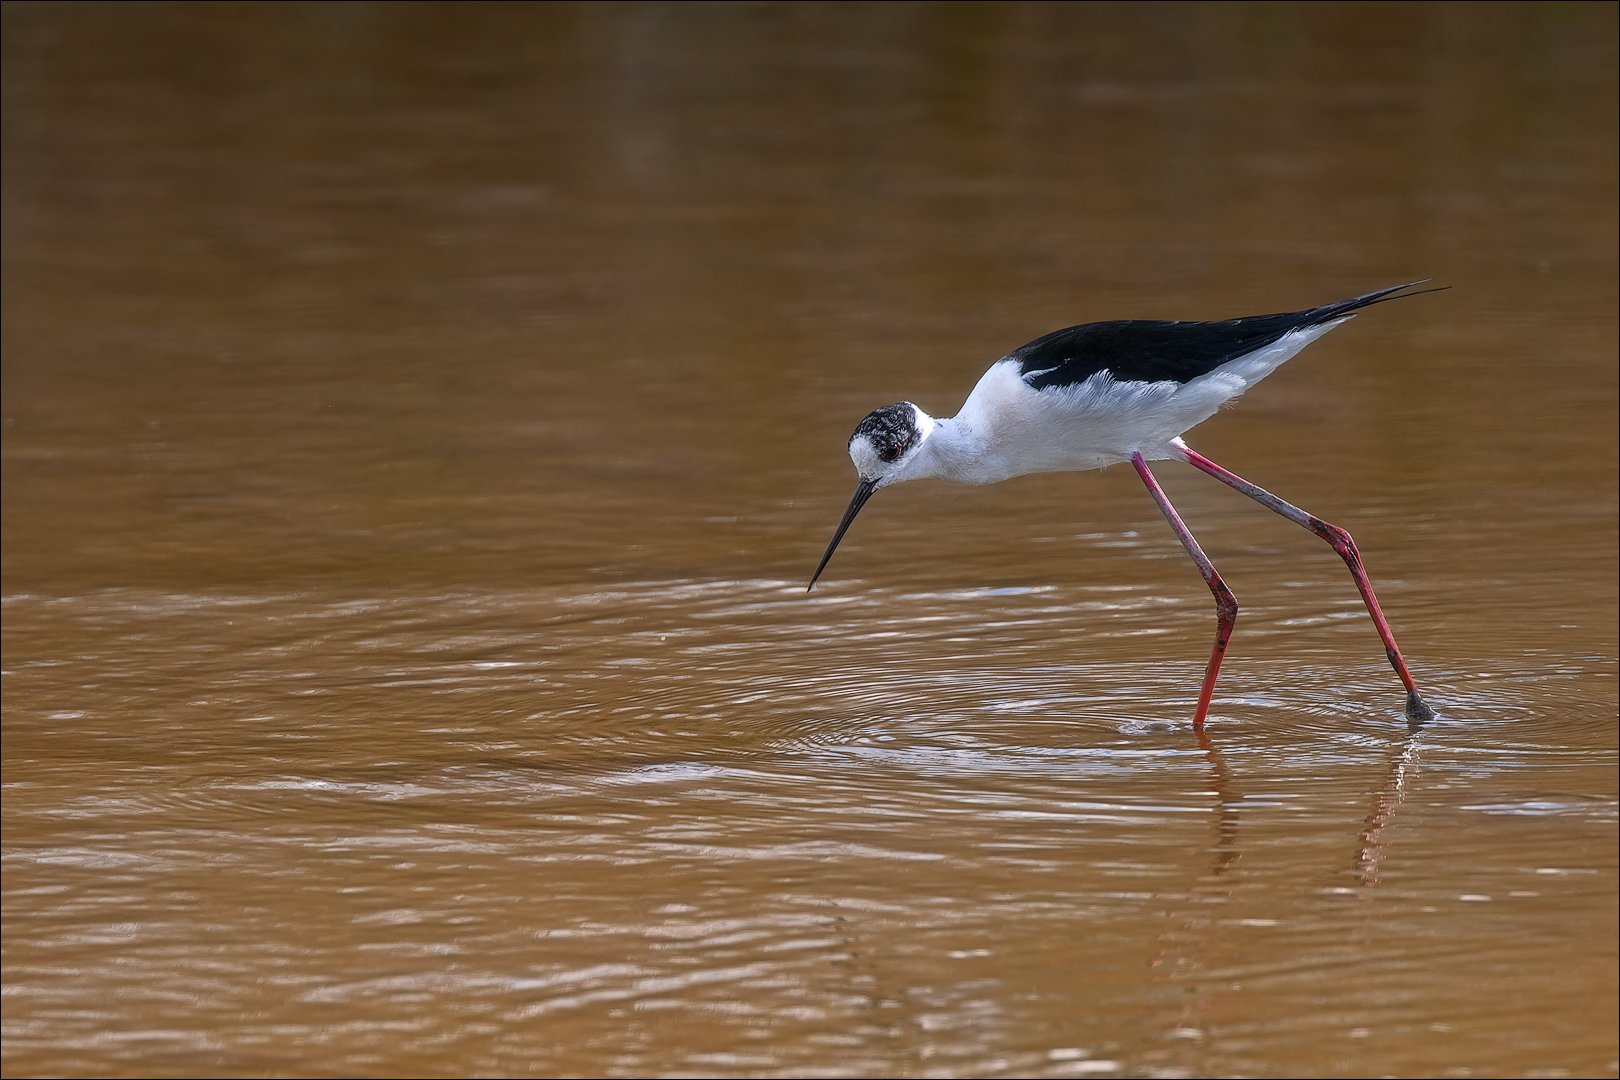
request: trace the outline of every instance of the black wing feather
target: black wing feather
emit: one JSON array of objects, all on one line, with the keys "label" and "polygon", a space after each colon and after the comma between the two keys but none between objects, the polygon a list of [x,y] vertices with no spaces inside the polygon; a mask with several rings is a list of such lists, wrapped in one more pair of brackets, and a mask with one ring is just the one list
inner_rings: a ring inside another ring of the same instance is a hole
[{"label": "black wing feather", "polygon": [[1332,321],[1375,303],[1421,294],[1392,295],[1424,282],[1415,282],[1302,311],[1207,322],[1128,320],[1082,324],[1050,333],[1015,350],[1007,358],[1020,362],[1020,375],[1034,389],[1077,384],[1104,370],[1117,381],[1185,383],[1239,357],[1272,344],[1291,331]]}]

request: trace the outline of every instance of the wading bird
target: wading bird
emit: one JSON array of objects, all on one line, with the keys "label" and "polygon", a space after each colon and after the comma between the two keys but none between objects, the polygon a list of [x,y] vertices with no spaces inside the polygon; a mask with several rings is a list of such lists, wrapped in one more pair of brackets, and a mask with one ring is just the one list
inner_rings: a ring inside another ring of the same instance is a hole
[{"label": "wading bird", "polygon": [[954,418],[935,418],[906,401],[871,412],[855,429],[848,446],[860,483],[809,585],[813,586],[860,509],[878,489],[903,481],[930,478],[971,485],[989,484],[1028,473],[1089,470],[1130,461],[1201,574],[1216,600],[1217,632],[1194,717],[1194,729],[1202,729],[1238,611],[1237,601],[1164,493],[1146,463],[1158,460],[1185,461],[1324,539],[1347,564],[1384,645],[1387,658],[1407,690],[1406,715],[1415,724],[1431,718],[1379,606],[1350,534],[1288,503],[1193,451],[1180,436],[1255,384],[1316,339],[1372,304],[1441,290],[1404,291],[1424,282],[1415,282],[1302,311],[1215,321],[1112,321],[1083,324],[1052,332],[1010,353],[989,368]]}]

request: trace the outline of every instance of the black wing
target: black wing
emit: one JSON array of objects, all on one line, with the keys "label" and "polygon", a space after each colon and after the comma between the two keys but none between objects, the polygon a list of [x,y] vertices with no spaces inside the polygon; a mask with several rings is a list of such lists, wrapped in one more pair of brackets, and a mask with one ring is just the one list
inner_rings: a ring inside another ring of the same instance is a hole
[{"label": "black wing", "polygon": [[1392,295],[1422,282],[1415,282],[1303,311],[1207,322],[1125,320],[1082,324],[1050,333],[1011,352],[1007,358],[1019,361],[1021,377],[1034,389],[1077,384],[1104,370],[1118,381],[1186,383],[1230,361],[1274,343],[1290,331],[1320,325],[1384,300],[1404,298]]}]

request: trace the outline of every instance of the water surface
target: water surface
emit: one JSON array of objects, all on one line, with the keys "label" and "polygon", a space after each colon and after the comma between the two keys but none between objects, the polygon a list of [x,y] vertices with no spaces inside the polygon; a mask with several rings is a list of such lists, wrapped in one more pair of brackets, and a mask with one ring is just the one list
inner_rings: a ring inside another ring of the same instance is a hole
[{"label": "water surface", "polygon": [[[1606,5],[1395,5],[1374,25],[1346,5],[1001,5],[8,5],[5,15],[4,606],[5,1068],[8,1075],[1199,1076],[1590,1076],[1616,1072],[1615,17]],[[872,500],[812,595],[803,586],[854,484],[842,444],[866,410],[902,398],[949,415],[990,360],[1045,331],[1091,318],[1217,318],[1302,307],[1429,275],[1451,291],[1378,307],[1322,340],[1189,438],[1207,455],[1354,533],[1415,674],[1441,716],[1415,732],[1347,573],[1320,541],[1181,465],[1159,475],[1244,606],[1205,740],[1188,723],[1212,629],[1209,595],[1130,470],[1025,478],[978,490],[908,484]]]}]

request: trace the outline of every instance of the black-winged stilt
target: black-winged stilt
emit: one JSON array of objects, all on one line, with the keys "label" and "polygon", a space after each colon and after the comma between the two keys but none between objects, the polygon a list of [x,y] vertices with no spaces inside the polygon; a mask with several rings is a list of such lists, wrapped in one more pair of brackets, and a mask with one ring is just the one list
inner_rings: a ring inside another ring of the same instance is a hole
[{"label": "black-winged stilt", "polygon": [[989,484],[1028,473],[1087,470],[1129,461],[1133,466],[1213,593],[1218,631],[1194,717],[1194,729],[1202,729],[1238,610],[1237,601],[1162,490],[1146,463],[1151,460],[1185,461],[1324,539],[1347,564],[1385,647],[1389,661],[1407,690],[1406,715],[1415,724],[1432,718],[1401,655],[1349,533],[1290,504],[1194,452],[1179,437],[1266,376],[1313,341],[1371,304],[1439,290],[1404,293],[1419,281],[1302,311],[1215,321],[1107,321],[1073,326],[1038,338],[991,365],[954,418],[934,418],[909,401],[883,407],[864,417],[849,441],[849,452],[860,476],[857,489],[809,584],[811,589],[858,512],[876,490],[902,481],[931,478],[962,484]]}]

